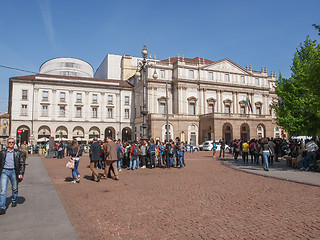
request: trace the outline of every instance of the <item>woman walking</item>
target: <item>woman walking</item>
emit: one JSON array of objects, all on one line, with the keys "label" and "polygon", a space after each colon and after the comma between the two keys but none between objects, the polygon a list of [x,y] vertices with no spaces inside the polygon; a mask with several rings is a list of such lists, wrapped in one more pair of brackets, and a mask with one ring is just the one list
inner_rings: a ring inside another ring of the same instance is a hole
[{"label": "woman walking", "polygon": [[72,175],[73,179],[72,183],[79,183],[80,181],[80,174],[78,170],[79,162],[79,154],[80,148],[76,139],[75,138],[72,142],[71,149],[71,157],[74,161],[74,168],[72,170]]},{"label": "woman walking", "polygon": [[270,152],[270,148],[268,143],[268,139],[267,138],[263,138],[261,142],[262,150],[263,151],[262,154],[264,162],[264,168],[262,168],[266,171],[270,171],[269,170],[268,158],[269,158],[271,153]]}]

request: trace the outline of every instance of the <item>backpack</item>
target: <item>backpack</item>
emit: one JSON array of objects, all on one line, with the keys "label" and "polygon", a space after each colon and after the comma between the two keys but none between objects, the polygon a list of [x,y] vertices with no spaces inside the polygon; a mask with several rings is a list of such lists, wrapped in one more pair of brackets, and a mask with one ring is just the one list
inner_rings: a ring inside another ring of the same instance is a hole
[{"label": "backpack", "polygon": [[174,154],[174,150],[172,146],[173,145],[169,145],[169,147],[168,151],[170,155],[173,155]]},{"label": "backpack", "polygon": [[118,150],[118,154],[117,155],[118,159],[122,159],[124,155],[123,154],[123,150],[121,146],[120,146]]},{"label": "backpack", "polygon": [[133,156],[136,157],[141,155],[141,153],[140,148],[139,150],[137,146],[133,146],[132,153]]}]

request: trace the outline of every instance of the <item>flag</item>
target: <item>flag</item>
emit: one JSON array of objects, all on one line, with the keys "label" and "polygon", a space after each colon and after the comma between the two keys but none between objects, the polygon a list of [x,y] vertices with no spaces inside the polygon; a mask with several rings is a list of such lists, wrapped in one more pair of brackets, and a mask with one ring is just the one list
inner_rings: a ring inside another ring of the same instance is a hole
[{"label": "flag", "polygon": [[253,114],[253,111],[251,103],[249,98],[247,96],[246,99],[245,105],[248,106],[248,110],[250,113],[250,110]]}]

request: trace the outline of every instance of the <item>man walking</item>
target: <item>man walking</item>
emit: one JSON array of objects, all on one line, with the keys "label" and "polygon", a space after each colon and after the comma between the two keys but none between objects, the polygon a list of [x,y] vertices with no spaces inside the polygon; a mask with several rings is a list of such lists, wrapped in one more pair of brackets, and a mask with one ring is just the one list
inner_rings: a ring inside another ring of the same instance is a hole
[{"label": "man walking", "polygon": [[101,181],[100,180],[100,176],[96,168],[96,165],[98,161],[100,161],[101,146],[100,145],[97,140],[97,137],[95,137],[91,146],[90,151],[90,168],[92,172],[93,180],[97,182]]},{"label": "man walking", "polygon": [[15,141],[12,137],[7,140],[7,149],[0,152],[0,182],[1,186],[0,199],[0,215],[6,214],[6,205],[5,207],[6,202],[8,182],[10,180],[12,188],[12,202],[11,207],[17,207],[18,185],[18,180],[22,182],[25,168],[25,162],[22,153],[18,150],[14,149]]},{"label": "man walking", "polygon": [[26,160],[28,156],[28,146],[26,142],[27,141],[23,141],[23,143],[20,147],[20,151],[21,151],[24,158],[24,160]]},{"label": "man walking", "polygon": [[103,146],[104,151],[105,155],[106,162],[106,166],[104,174],[104,176],[110,176],[110,167],[112,166],[115,177],[115,180],[119,180],[118,172],[116,164],[117,158],[117,147],[116,143],[112,141],[109,137],[107,137],[107,141]]},{"label": "man walking", "polygon": [[223,159],[225,156],[225,142],[223,137],[221,141],[221,138],[219,142],[220,142],[220,150],[219,159],[221,156],[222,151],[223,153]]}]

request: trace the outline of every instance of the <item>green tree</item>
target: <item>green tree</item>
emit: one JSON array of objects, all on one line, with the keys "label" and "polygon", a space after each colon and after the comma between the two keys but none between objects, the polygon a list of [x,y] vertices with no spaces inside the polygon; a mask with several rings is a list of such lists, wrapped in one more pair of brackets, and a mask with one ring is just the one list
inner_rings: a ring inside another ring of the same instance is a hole
[{"label": "green tree", "polygon": [[287,131],[291,135],[310,135],[315,136],[320,133],[320,46],[316,41],[310,40],[308,36],[302,45],[301,43],[294,56],[291,68],[292,74],[289,79],[285,79],[280,75],[276,88],[276,92],[279,96],[279,100],[274,106],[276,113],[278,125]]}]

